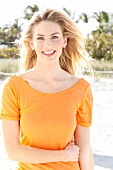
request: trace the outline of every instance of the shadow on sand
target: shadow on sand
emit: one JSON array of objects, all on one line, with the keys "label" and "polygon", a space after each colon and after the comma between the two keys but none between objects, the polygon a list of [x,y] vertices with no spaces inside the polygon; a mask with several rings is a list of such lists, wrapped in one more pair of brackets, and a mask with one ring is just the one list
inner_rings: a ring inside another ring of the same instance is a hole
[{"label": "shadow on sand", "polygon": [[110,170],[113,170],[113,156],[109,156],[101,155],[93,154],[94,156],[94,161],[95,165],[106,168],[110,168]]}]

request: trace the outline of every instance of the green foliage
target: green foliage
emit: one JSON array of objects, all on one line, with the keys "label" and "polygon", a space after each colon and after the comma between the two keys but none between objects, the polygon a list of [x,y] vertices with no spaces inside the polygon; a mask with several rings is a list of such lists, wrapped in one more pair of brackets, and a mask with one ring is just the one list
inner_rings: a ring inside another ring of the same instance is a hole
[{"label": "green foliage", "polygon": [[25,21],[25,20],[29,20],[32,16],[35,13],[33,12],[39,11],[39,7],[36,5],[32,6],[34,7],[31,6],[27,6],[24,11],[24,17],[22,18],[22,17],[15,19],[14,23],[12,24],[7,24],[1,27],[0,28],[0,45],[7,45],[9,47],[13,47],[13,43],[11,43],[15,41],[15,40],[20,38],[21,36],[22,27],[24,23],[20,24],[20,19],[22,19]]},{"label": "green foliage", "polygon": [[95,31],[92,31],[92,32],[86,40],[86,48],[90,56],[95,59],[100,60],[109,60],[113,59],[113,40],[112,36],[113,32],[113,25],[109,26],[110,27],[106,26],[106,27],[101,25],[100,28],[101,26],[101,28]]},{"label": "green foliage", "polygon": [[38,6],[34,4],[34,6],[33,7],[28,5],[24,10],[24,19],[28,20],[32,18],[30,17],[32,17],[34,13],[39,11],[39,7]]},{"label": "green foliage", "polygon": [[18,51],[16,47],[7,47],[9,48],[4,48],[0,49],[0,58],[19,58],[19,56]]},{"label": "green foliage", "polygon": [[98,21],[96,22],[103,23],[108,23],[109,21],[109,16],[107,12],[103,11],[99,12],[95,12],[92,14],[94,14],[94,18]]},{"label": "green foliage", "polygon": [[88,17],[86,13],[81,13],[80,17],[79,15],[79,20],[81,20],[85,23],[88,23],[89,18]]},{"label": "green foliage", "polygon": [[[86,48],[90,56],[92,56],[92,58],[99,60],[109,60],[113,59],[113,37],[112,39],[113,31],[113,25],[105,24],[108,23],[109,23],[109,15],[107,12],[103,11],[96,13],[98,12],[94,12],[92,16],[89,16],[85,13],[81,13],[78,18],[78,19],[75,20],[75,12],[73,13],[65,8],[62,9],[77,23],[82,20],[83,22],[87,23],[89,20],[89,18],[95,18],[98,23],[99,23],[99,27],[96,31],[92,31],[92,32],[89,37],[86,38]],[[9,48],[0,49],[0,58],[15,58],[19,57],[17,49],[14,46],[13,42],[21,37],[20,33],[22,30],[22,26],[24,23],[20,25],[20,19],[22,19],[22,16],[21,18],[15,19],[15,21],[13,24],[9,25],[7,25],[7,24],[2,27],[0,27],[0,45],[4,45],[8,47]],[[34,6],[30,6],[28,5],[24,10],[24,14],[23,21],[28,20],[31,18],[34,13],[35,12],[39,11],[39,7],[38,6],[34,4]]]},{"label": "green foliage", "polygon": [[20,33],[22,28],[20,27],[23,25],[19,25],[19,19],[15,19],[15,22],[11,25],[8,24],[7,26],[7,24],[2,27],[0,27],[0,45],[7,45],[9,47],[13,47],[13,43],[11,43],[15,41],[15,40],[20,38]]}]

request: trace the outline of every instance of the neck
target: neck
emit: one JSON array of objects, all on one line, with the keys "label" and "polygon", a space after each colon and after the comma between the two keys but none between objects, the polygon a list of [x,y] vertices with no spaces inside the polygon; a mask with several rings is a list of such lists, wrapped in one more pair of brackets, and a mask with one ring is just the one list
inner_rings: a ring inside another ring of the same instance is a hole
[{"label": "neck", "polygon": [[61,74],[62,72],[63,74],[63,71],[60,66],[58,62],[57,64],[56,61],[54,64],[52,63],[53,64],[41,63],[39,61],[33,69],[35,75],[44,80],[48,82],[48,81],[52,81],[59,78]]}]

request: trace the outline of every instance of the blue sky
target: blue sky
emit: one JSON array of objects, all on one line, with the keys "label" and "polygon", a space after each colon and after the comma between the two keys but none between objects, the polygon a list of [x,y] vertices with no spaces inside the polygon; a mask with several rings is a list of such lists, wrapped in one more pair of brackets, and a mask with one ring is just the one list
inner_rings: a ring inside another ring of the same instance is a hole
[{"label": "blue sky", "polygon": [[[40,9],[47,8],[49,7],[57,9],[61,9],[64,7],[67,9],[71,10],[73,13],[74,11],[77,17],[80,13],[84,12],[88,14],[92,14],[94,12],[98,12],[103,10],[107,12],[113,12],[113,0],[14,0],[2,0],[2,1],[0,4],[0,26],[5,25],[3,24],[8,24],[14,21],[14,19],[22,17],[24,15],[23,10],[29,5],[33,6],[33,4],[37,4],[38,5]],[[95,26],[94,20],[91,27],[93,27],[94,24]]]}]

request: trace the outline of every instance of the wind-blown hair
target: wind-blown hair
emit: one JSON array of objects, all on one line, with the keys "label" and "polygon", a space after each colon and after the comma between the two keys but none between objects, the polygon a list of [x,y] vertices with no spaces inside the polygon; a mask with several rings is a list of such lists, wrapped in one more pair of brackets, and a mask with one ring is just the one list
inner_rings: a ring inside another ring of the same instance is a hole
[{"label": "wind-blown hair", "polygon": [[37,56],[35,51],[31,49],[30,42],[30,41],[33,37],[33,35],[34,27],[42,21],[49,21],[54,22],[60,25],[62,32],[62,33],[65,38],[66,35],[67,39],[67,45],[64,49],[63,47],[62,53],[59,59],[59,61],[61,68],[73,75],[80,73],[84,66],[89,68],[90,64],[90,57],[89,57],[85,48],[84,39],[81,33],[77,27],[75,23],[64,11],[60,11],[52,9],[48,9],[42,12],[36,12],[28,22],[28,24],[22,35],[21,40],[21,45],[20,52],[21,60],[19,61],[22,61],[21,70],[28,70],[34,67],[36,63],[37,57]]}]

